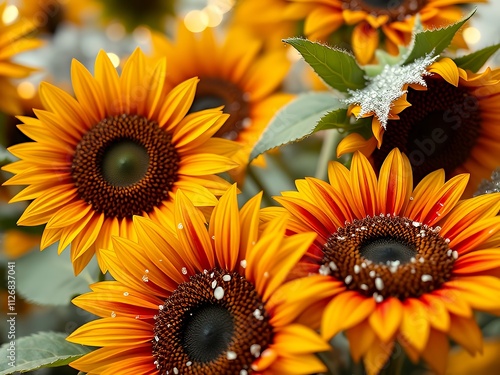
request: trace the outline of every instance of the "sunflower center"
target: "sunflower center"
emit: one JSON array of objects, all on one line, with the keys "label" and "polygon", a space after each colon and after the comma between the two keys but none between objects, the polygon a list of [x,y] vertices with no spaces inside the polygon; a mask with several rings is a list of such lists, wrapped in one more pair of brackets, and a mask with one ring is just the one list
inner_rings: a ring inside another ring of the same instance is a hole
[{"label": "sunflower center", "polygon": [[400,119],[388,121],[382,147],[374,152],[375,166],[379,169],[388,153],[396,146],[409,157],[416,183],[432,171],[443,168],[448,176],[468,159],[479,135],[481,126],[481,113],[477,99],[463,87],[456,87],[443,80],[430,77],[426,79],[427,85],[427,91],[420,91],[409,89],[407,99],[412,105],[399,114]]},{"label": "sunflower center", "polygon": [[178,287],[160,308],[154,327],[153,354],[159,374],[192,374],[196,375],[235,374],[252,374],[251,365],[272,342],[273,329],[269,321],[270,317],[264,307],[264,303],[252,284],[238,273],[216,268],[190,277],[189,281],[182,283]]},{"label": "sunflower center", "polygon": [[406,218],[380,215],[357,220],[341,228],[329,238],[323,249],[323,258],[319,273],[330,274],[343,281],[348,289],[357,291],[367,296],[373,296],[377,302],[382,302],[384,298],[393,297],[403,300],[407,298],[420,296],[438,288],[451,277],[453,266],[459,254],[448,247],[449,241],[439,235],[439,227],[434,228]]},{"label": "sunflower center", "polygon": [[108,217],[123,218],[150,212],[168,198],[168,193],[177,179],[177,173],[179,169],[180,158],[172,142],[172,136],[159,127],[157,123],[142,116],[132,115],[122,115],[106,118],[90,129],[82,138],[76,149],[72,163],[72,176],[80,198],[92,206],[94,211],[104,214]]},{"label": "sunflower center", "polygon": [[416,254],[416,250],[411,246],[396,239],[388,237],[389,238],[378,238],[374,240],[371,240],[361,245],[360,250],[361,256],[374,263],[382,264],[386,264],[389,262],[399,262],[403,264],[409,263]]},{"label": "sunflower center", "polygon": [[220,306],[209,304],[200,307],[189,316],[186,321],[183,340],[183,345],[188,356],[198,362],[207,363],[217,359],[217,357],[227,349],[230,343],[234,333],[234,322],[232,317],[228,310]]},{"label": "sunflower center", "polygon": [[389,16],[390,21],[403,21],[404,19],[417,13],[426,5],[427,0],[360,0],[356,1],[348,0],[342,0],[343,8],[355,11],[363,11],[374,16],[381,16],[385,15]]},{"label": "sunflower center", "polygon": [[149,166],[149,155],[145,147],[130,140],[122,140],[110,145],[104,152],[102,163],[102,174],[110,185],[124,187],[133,185],[141,180],[145,176]]},{"label": "sunflower center", "polygon": [[216,78],[202,78],[197,87],[195,98],[189,112],[194,112],[224,105],[223,112],[231,115],[224,124],[217,132],[214,136],[235,140],[237,139],[238,135],[242,130],[250,125],[250,107],[248,95],[242,91],[239,87],[232,83],[222,79]]}]

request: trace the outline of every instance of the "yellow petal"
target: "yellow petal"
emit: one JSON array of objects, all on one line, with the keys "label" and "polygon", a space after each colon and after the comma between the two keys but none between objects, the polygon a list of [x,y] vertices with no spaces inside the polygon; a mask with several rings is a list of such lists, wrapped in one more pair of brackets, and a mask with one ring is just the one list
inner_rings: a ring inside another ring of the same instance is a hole
[{"label": "yellow petal", "polygon": [[351,133],[342,139],[339,143],[337,147],[337,158],[343,155],[348,153],[352,153],[356,151],[360,151],[362,153],[366,156],[370,156],[377,146],[377,140],[373,137],[367,140],[364,137],[357,133]]},{"label": "yellow petal", "polygon": [[458,69],[454,61],[449,58],[445,57],[430,65],[427,69],[429,72],[438,74],[453,86],[458,87],[459,81],[459,74]]},{"label": "yellow petal", "polygon": [[80,327],[68,336],[67,340],[71,342],[92,346],[105,346],[128,347],[151,341],[153,334],[153,325],[140,320],[122,317],[115,318],[108,318],[98,319],[88,323]]},{"label": "yellow petal", "polygon": [[428,318],[427,310],[424,304],[417,299],[413,298],[408,298],[403,303],[403,307],[404,311],[400,331],[402,336],[415,349],[420,352],[426,347],[430,331],[430,326]]},{"label": "yellow petal", "polygon": [[372,314],[376,306],[375,300],[372,298],[367,298],[354,291],[346,291],[333,298],[331,302],[327,306],[323,314],[321,325],[321,333],[324,338],[329,340],[338,333],[343,330],[347,330],[359,324],[371,314]]},{"label": "yellow petal", "polygon": [[358,151],[353,156],[351,167],[350,180],[350,185],[352,190],[354,201],[352,202],[355,207],[360,217],[373,216],[377,214],[376,209],[378,205],[377,190],[377,178],[373,169],[366,157]]},{"label": "yellow petal", "polygon": [[366,22],[361,22],[354,27],[352,34],[352,45],[353,51],[357,59],[361,65],[369,64],[373,59],[375,50],[377,49],[379,42],[379,35],[378,30],[370,26],[370,24]]},{"label": "yellow petal", "polygon": [[378,212],[393,215],[399,215],[403,207],[409,200],[413,186],[412,173],[411,166],[407,157],[399,152],[399,150],[395,149],[389,153],[381,167],[379,174],[378,188],[379,206]]},{"label": "yellow petal", "polygon": [[399,328],[403,314],[403,307],[401,301],[395,298],[391,297],[386,299],[382,302],[377,304],[377,306],[369,318],[370,325],[382,342],[389,342],[393,337]]}]

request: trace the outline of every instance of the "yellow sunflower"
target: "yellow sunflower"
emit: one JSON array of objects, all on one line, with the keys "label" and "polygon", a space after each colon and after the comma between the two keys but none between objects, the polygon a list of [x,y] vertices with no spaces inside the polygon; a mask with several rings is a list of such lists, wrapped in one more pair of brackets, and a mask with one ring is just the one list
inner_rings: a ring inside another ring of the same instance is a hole
[{"label": "yellow sunflower", "polygon": [[[355,362],[363,358],[368,375],[376,375],[389,359],[397,341],[414,363],[423,358],[439,375],[445,373],[449,347],[448,336],[473,354],[482,350],[482,333],[474,321],[473,309],[500,314],[500,215],[500,194],[496,193],[459,201],[467,184],[468,175],[461,174],[445,182],[444,170],[435,171],[427,176],[413,189],[411,165],[407,157],[395,148],[388,156],[381,168],[378,180],[368,160],[359,152],[354,154],[350,170],[337,162],[329,163],[329,183],[313,178],[295,181],[298,191],[286,192],[276,199],[283,207],[273,209],[273,215],[283,210],[293,214],[289,226],[290,233],[316,232],[319,236],[302,261],[301,272],[325,275],[316,286],[328,285],[334,292],[323,312],[321,323],[321,335],[327,340],[344,330],[350,343],[350,351]],[[313,291],[307,302],[312,303]]]},{"label": "yellow sunflower", "polygon": [[[231,172],[236,181],[241,183],[251,150],[272,117],[282,106],[291,100],[293,95],[278,91],[291,64],[287,58],[284,48],[270,52],[262,52],[262,42],[239,29],[229,29],[223,41],[217,40],[214,29],[207,29],[198,35],[187,30],[183,24],[179,24],[176,41],[170,41],[161,34],[154,34],[153,39],[153,51],[156,56],[166,56],[169,66],[166,78],[166,87],[171,87],[195,75],[200,79],[192,106],[190,111],[205,109],[218,105],[224,105],[223,111],[231,116],[214,136],[235,140],[243,147],[234,159],[242,166]],[[257,163],[263,165],[262,157]]]},{"label": "yellow sunflower", "polygon": [[20,53],[40,47],[43,43],[40,39],[26,37],[36,28],[35,24],[26,19],[20,19],[14,22],[6,24],[2,16],[6,8],[7,2],[0,2],[0,111],[10,114],[18,114],[21,110],[20,100],[16,89],[10,81],[11,79],[28,77],[33,72],[37,70],[11,61],[14,56]]},{"label": "yellow sunflower", "polygon": [[[328,345],[314,331],[293,322],[300,310],[296,296],[283,297],[280,287],[287,275],[314,240],[315,233],[306,233],[285,237],[285,218],[279,218],[259,232],[259,211],[261,194],[254,197],[239,211],[235,184],[221,198],[214,210],[207,227],[200,213],[179,189],[176,197],[175,216],[177,225],[173,232],[141,217],[134,217],[134,225],[138,234],[138,243],[122,238],[114,237],[114,251],[107,259],[110,272],[116,281],[101,282],[91,286],[93,291],[75,298],[74,304],[102,318],[86,324],[75,331],[67,339],[72,342],[101,348],[71,363],[78,370],[92,374],[248,374],[310,374],[327,370],[313,353],[328,350]],[[312,285],[306,279],[303,284]]]},{"label": "yellow sunflower", "polygon": [[[432,171],[443,168],[447,178],[463,173],[470,173],[471,177],[466,192],[469,197],[477,188],[481,180],[489,178],[492,171],[500,165],[500,69],[492,70],[488,69],[478,74],[459,68],[450,58],[444,58],[428,67],[429,76],[424,76],[427,87],[416,84],[409,85],[407,93],[393,103],[385,130],[372,112],[365,116],[373,116],[372,125],[372,137],[366,141],[361,135],[354,133],[347,136],[338,146],[337,154],[340,155],[357,150],[371,156],[376,170],[380,169],[383,161],[392,149],[397,147],[409,157],[416,183]],[[358,105],[351,110],[355,115],[360,109]]]},{"label": "yellow sunflower", "polygon": [[76,99],[57,87],[43,82],[39,94],[46,110],[34,110],[38,118],[18,117],[25,124],[18,127],[34,141],[12,146],[8,150],[21,160],[5,166],[4,170],[15,174],[5,185],[30,185],[14,197],[11,201],[33,200],[20,218],[18,224],[30,226],[46,224],[41,243],[42,249],[59,240],[59,253],[71,243],[71,257],[76,274],[82,270],[96,252],[102,271],[106,270],[100,252],[100,248],[110,248],[111,236],[135,237],[132,222],[132,215],[146,216],[164,225],[173,225],[173,195],[180,186],[197,206],[213,206],[217,200],[214,194],[221,195],[230,184],[213,174],[226,171],[238,165],[229,158],[240,147],[232,141],[212,137],[229,117],[216,108],[187,114],[193,100],[198,81],[196,77],[185,81],[165,93],[163,77],[166,73],[166,60],[161,60],[154,66],[147,64],[144,54],[138,48],[127,61],[120,77],[104,50],[98,54],[95,65],[95,78],[75,59],[72,64],[72,81]]},{"label": "yellow sunflower", "polygon": [[[464,14],[458,5],[463,4],[486,2],[486,0],[394,0],[390,1],[374,0],[288,0],[294,4],[290,8],[290,13],[300,14],[302,19],[305,19],[304,32],[308,38],[316,40],[326,40],[343,25],[353,28],[349,33],[350,39],[349,44],[360,64],[368,64],[373,60],[375,51],[382,42],[389,52],[398,54],[398,46],[408,45],[411,40],[412,32],[417,14],[424,29],[430,29],[447,26],[460,20]],[[459,47],[467,47],[462,37],[459,35],[454,41]]]}]

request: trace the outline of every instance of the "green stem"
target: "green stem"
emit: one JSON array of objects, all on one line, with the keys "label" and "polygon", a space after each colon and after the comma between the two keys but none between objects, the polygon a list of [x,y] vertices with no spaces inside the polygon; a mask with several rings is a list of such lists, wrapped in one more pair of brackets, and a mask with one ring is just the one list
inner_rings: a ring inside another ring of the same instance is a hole
[{"label": "green stem", "polygon": [[333,352],[329,351],[331,352],[321,352],[316,354],[327,368],[328,371],[324,374],[327,375],[339,375],[338,366],[338,361],[335,357]]},{"label": "green stem", "polygon": [[396,345],[387,365],[383,368],[379,375],[401,375],[404,362],[405,358],[405,354],[402,348],[397,344]]},{"label": "green stem", "polygon": [[325,132],[325,136],[323,142],[320,153],[315,174],[315,177],[319,179],[326,180],[327,176],[328,164],[330,160],[336,159],[336,147],[339,141],[340,133],[335,129],[330,129]]},{"label": "green stem", "polygon": [[99,282],[105,281],[106,279],[106,274],[101,272],[99,272],[98,279]]},{"label": "green stem", "polygon": [[247,178],[251,178],[255,184],[256,186],[257,184],[258,189],[263,191],[262,201],[263,201],[264,206],[268,207],[274,205],[274,203],[271,197],[269,196],[268,191],[264,183],[260,177],[255,171],[253,166],[249,165],[246,171],[247,177]]}]

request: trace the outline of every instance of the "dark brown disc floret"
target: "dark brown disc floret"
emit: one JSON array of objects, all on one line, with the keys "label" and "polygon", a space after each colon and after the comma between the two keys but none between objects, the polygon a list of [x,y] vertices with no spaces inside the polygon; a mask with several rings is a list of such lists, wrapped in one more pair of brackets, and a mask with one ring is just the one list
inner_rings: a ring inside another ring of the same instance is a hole
[{"label": "dark brown disc floret", "polygon": [[218,130],[214,136],[232,140],[236,140],[240,132],[251,124],[250,111],[249,95],[239,87],[233,83],[220,78],[202,78],[198,84],[195,97],[189,112],[194,112],[224,105],[223,112],[230,115],[222,127]]},{"label": "dark brown disc floret", "polygon": [[270,317],[264,306],[264,303],[252,284],[237,272],[230,272],[217,268],[192,276],[188,282],[181,283],[161,307],[154,326],[153,355],[160,375],[173,374],[211,375],[228,374],[252,374],[251,365],[271,343],[273,338],[273,329],[269,321]]},{"label": "dark brown disc floret", "polygon": [[385,298],[394,297],[402,300],[412,297],[417,298],[423,294],[439,289],[442,284],[450,279],[455,261],[458,257],[457,253],[448,246],[449,241],[439,235],[439,227],[430,227],[404,217],[381,215],[348,223],[329,238],[323,249],[324,256],[319,271],[324,274],[329,274],[343,281],[348,289],[357,291],[367,296],[373,296],[377,302],[382,302]]},{"label": "dark brown disc floret", "polygon": [[108,217],[123,218],[150,212],[168,198],[168,194],[176,181],[180,163],[180,159],[172,140],[172,135],[160,128],[158,124],[142,116],[134,115],[120,115],[106,118],[90,129],[82,138],[76,148],[72,163],[72,176],[80,198],[92,206],[94,211],[104,214]]},{"label": "dark brown disc floret", "polygon": [[388,121],[381,148],[374,151],[373,155],[376,168],[380,168],[386,157],[393,148],[398,148],[407,155],[412,166],[414,179],[416,183],[431,172],[443,168],[448,176],[468,159],[481,130],[481,114],[478,99],[464,87],[455,87],[441,78],[435,77],[426,77],[427,91],[408,89],[407,100],[411,105],[399,114],[400,119]]},{"label": "dark brown disc floret", "polygon": [[343,8],[355,11],[363,11],[373,16],[388,16],[390,22],[401,21],[416,14],[425,6],[428,1],[426,0],[342,0]]}]

